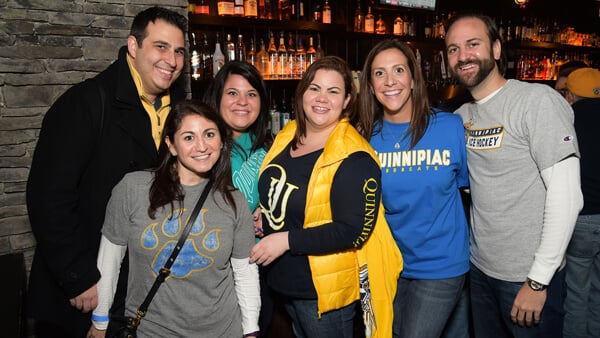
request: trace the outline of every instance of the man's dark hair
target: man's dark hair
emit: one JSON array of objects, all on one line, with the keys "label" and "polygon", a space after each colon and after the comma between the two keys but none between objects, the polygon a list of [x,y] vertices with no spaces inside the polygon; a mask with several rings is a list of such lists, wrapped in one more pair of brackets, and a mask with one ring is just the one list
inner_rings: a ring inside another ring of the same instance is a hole
[{"label": "man's dark hair", "polygon": [[[466,12],[461,12],[453,16],[449,19],[445,25],[446,33],[450,30],[453,24],[462,19],[469,18],[473,18],[481,20],[485,24],[487,28],[487,34],[490,41],[490,49],[496,40],[500,41],[501,47],[502,47],[503,42],[496,24],[492,18],[488,16],[478,12],[464,11]],[[505,74],[506,68],[507,59],[506,54],[504,48],[501,48],[501,54],[499,59],[495,61],[499,70],[501,74]]]},{"label": "man's dark hair", "polygon": [[171,10],[161,7],[155,6],[142,11],[136,15],[131,26],[130,35],[134,36],[139,46],[141,46],[144,39],[147,35],[147,27],[150,22],[154,23],[159,19],[163,20],[169,24],[173,25],[180,29],[184,34],[187,30],[188,21],[184,16]]}]

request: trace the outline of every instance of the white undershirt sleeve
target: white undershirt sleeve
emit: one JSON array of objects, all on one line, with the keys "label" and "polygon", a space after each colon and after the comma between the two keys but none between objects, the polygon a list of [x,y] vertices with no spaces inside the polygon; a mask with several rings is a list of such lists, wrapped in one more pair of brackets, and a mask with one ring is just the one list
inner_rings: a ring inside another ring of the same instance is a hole
[{"label": "white undershirt sleeve", "polygon": [[98,305],[92,315],[92,323],[97,330],[106,330],[109,319],[109,311],[113,302],[120,270],[121,264],[126,252],[127,246],[114,244],[103,235],[102,236],[97,261],[98,268],[101,274],[101,278],[97,284],[98,298]]},{"label": "white undershirt sleeve", "polygon": [[573,232],[577,217],[583,206],[583,198],[580,185],[580,163],[577,157],[571,156],[542,171],[541,176],[547,189],[544,212],[541,242],[535,254],[534,263],[529,272],[528,277],[543,284],[548,285],[552,278],[563,262],[565,253]]},{"label": "white undershirt sleeve", "polygon": [[233,270],[235,288],[242,317],[242,328],[244,334],[252,333],[259,330],[258,320],[259,318],[261,302],[258,268],[256,264],[249,263],[249,258],[236,259],[231,257],[231,263]]}]

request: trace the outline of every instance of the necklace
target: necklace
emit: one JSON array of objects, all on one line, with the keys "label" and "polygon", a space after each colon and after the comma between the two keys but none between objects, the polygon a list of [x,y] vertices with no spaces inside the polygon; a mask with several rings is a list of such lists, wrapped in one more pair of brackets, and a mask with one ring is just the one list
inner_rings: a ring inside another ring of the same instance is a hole
[{"label": "necklace", "polygon": [[401,148],[400,141],[401,143],[401,139],[399,140],[394,136],[392,132],[388,130],[388,134],[390,134],[390,135],[393,139],[395,141],[394,148],[398,150]]}]

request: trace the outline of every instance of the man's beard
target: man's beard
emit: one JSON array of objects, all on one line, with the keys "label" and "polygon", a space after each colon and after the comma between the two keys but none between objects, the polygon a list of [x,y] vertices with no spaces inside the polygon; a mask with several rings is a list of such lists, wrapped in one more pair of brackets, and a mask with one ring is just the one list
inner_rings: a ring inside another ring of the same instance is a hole
[{"label": "man's beard", "polygon": [[[467,88],[472,88],[480,84],[491,72],[495,66],[495,61],[491,58],[487,58],[482,60],[476,59],[466,61],[457,63],[454,68],[451,68],[453,74],[461,84]],[[459,75],[458,69],[463,66],[468,64],[477,64],[479,69],[475,74],[468,74]]]}]

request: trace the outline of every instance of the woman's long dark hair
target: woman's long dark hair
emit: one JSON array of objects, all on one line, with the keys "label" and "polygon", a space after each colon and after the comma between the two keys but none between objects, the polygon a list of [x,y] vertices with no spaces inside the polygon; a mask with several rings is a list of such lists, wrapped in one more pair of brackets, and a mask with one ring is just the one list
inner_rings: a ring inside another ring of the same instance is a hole
[{"label": "woman's long dark hair", "polygon": [[[360,81],[359,108],[362,114],[366,116],[365,123],[358,127],[364,137],[368,140],[381,129],[384,114],[382,106],[373,93],[371,85],[372,77],[372,65],[375,58],[380,53],[389,49],[396,49],[406,56],[414,85],[410,94],[412,101],[412,108],[410,125],[407,132],[411,138],[411,148],[415,146],[424,134],[428,126],[430,118],[432,114],[430,107],[427,88],[420,67],[412,50],[408,45],[396,39],[387,39],[380,42],[372,48],[368,55],[364,64]],[[376,121],[380,129],[374,130]]]},{"label": "woman's long dark hair", "polygon": [[184,198],[184,194],[177,171],[177,156],[172,156],[165,139],[174,140],[175,134],[181,127],[183,119],[189,115],[198,115],[216,123],[221,139],[222,145],[220,157],[209,173],[209,179],[213,181],[212,193],[219,191],[224,197],[227,203],[237,210],[231,191],[233,190],[231,179],[231,166],[230,155],[232,142],[230,129],[214,109],[199,100],[183,100],[175,105],[170,112],[166,120],[158,152],[158,166],[152,169],[154,175],[149,194],[150,203],[147,214],[154,219],[157,208],[170,204],[173,211],[175,201],[182,203]]},{"label": "woman's long dark hair", "polygon": [[231,74],[239,75],[246,79],[249,83],[259,94],[261,105],[257,120],[248,128],[252,141],[251,153],[260,148],[268,149],[272,143],[272,139],[268,131],[269,114],[268,113],[268,98],[265,84],[261,75],[255,67],[247,62],[237,61],[232,61],[227,63],[220,69],[211,83],[208,89],[204,94],[203,100],[219,113],[220,104],[223,94],[224,86],[227,79]]},{"label": "woman's long dark hair", "polygon": [[342,112],[340,118],[349,117],[351,121],[357,120],[355,107],[356,97],[356,89],[353,83],[352,74],[350,69],[346,61],[336,56],[327,56],[317,60],[311,64],[297,86],[293,104],[294,112],[296,112],[297,130],[291,145],[295,149],[300,142],[301,138],[306,136],[306,116],[303,105],[303,95],[308,89],[314,79],[316,72],[320,69],[334,71],[338,73],[342,76],[344,83],[344,96],[350,95],[350,99],[346,107]]}]

